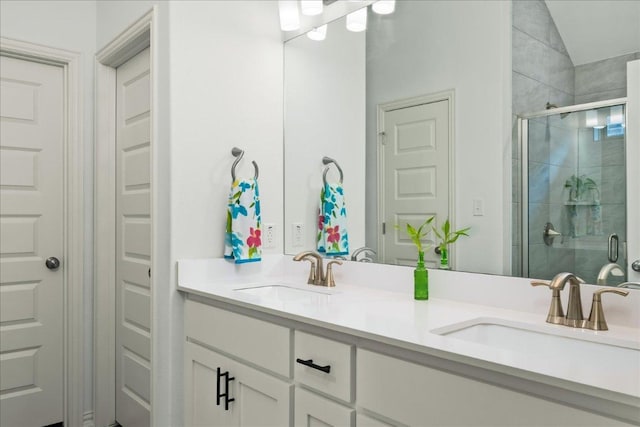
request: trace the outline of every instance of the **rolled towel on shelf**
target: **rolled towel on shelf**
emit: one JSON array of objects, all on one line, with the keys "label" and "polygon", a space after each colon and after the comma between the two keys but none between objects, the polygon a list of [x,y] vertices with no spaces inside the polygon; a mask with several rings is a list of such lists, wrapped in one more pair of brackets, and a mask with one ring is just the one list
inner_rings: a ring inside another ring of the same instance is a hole
[{"label": "rolled towel on shelf", "polygon": [[225,246],[224,257],[234,260],[236,264],[261,261],[261,217],[258,185],[257,178],[249,179],[236,179],[232,184],[228,201]]},{"label": "rolled towel on shelf", "polygon": [[333,184],[325,183],[321,190],[318,220],[317,247],[318,252],[324,253],[330,256],[349,255],[349,248],[347,224],[346,208],[342,184]]}]

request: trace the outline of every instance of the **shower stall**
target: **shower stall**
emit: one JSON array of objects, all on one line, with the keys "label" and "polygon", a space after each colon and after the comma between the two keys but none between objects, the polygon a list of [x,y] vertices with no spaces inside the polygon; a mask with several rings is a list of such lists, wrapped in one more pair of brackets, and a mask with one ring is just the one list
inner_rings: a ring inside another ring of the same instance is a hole
[{"label": "shower stall", "polygon": [[520,173],[521,187],[519,238],[520,266],[522,276],[549,280],[560,271],[572,272],[589,283],[615,285],[626,281],[627,262],[626,255],[626,168],[625,151],[626,99],[606,101],[558,108],[553,108],[519,117],[518,124],[521,153]]}]

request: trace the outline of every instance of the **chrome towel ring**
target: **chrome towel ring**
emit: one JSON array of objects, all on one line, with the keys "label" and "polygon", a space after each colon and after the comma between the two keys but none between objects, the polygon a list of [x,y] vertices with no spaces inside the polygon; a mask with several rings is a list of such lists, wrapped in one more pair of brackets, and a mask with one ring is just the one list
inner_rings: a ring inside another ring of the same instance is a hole
[{"label": "chrome towel ring", "polygon": [[[236,181],[236,175],[235,170],[237,165],[240,161],[244,155],[244,150],[242,150],[237,147],[232,147],[231,154],[237,159],[232,163],[231,171],[232,181]],[[259,168],[256,162],[252,161],[255,171],[254,179],[257,179],[259,175]]]},{"label": "chrome towel ring", "polygon": [[[324,156],[322,160],[323,165],[328,165],[332,163],[336,166],[339,172],[340,176],[339,184],[343,184],[343,172],[337,161],[329,157],[325,156]],[[323,176],[323,181],[324,185],[327,185],[326,175],[327,175],[329,169],[329,165],[324,169]]]}]

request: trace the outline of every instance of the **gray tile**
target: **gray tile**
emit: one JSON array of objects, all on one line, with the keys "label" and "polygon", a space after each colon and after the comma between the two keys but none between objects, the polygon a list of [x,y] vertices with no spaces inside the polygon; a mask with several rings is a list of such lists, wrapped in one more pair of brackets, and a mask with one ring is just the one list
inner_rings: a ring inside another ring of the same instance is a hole
[{"label": "gray tile", "polygon": [[578,137],[578,165],[579,169],[596,166],[600,166],[602,163],[602,143],[593,140],[593,129],[589,128],[585,128],[579,130]]},{"label": "gray tile", "polygon": [[541,42],[514,28],[512,36],[512,70],[541,82],[549,84],[548,74],[548,64],[550,48]]},{"label": "gray tile", "polygon": [[550,126],[550,141],[549,146],[550,150],[549,161],[550,164],[575,170],[577,158],[577,130],[554,126]]},{"label": "gray tile", "polygon": [[529,162],[549,163],[549,127],[546,119],[529,120],[529,132],[528,155]]},{"label": "gray tile", "polygon": [[549,199],[550,203],[564,204],[569,198],[569,189],[565,188],[566,181],[575,173],[575,169],[555,166],[549,166]]},{"label": "gray tile", "polygon": [[621,98],[627,96],[627,92],[626,88],[621,88],[608,91],[575,96],[575,104],[581,104],[602,101],[613,99]]},{"label": "gray tile", "polygon": [[513,108],[514,114],[520,115],[544,110],[547,101],[549,97],[549,87],[537,81],[519,73],[514,72],[512,75],[512,86]]},{"label": "gray tile", "polygon": [[512,2],[513,26],[519,30],[547,44],[549,43],[549,27],[551,19],[548,9],[542,0],[516,0]]},{"label": "gray tile", "polygon": [[558,52],[550,48],[546,53],[547,64],[546,68],[549,74],[546,81],[554,88],[561,90],[566,93],[573,94],[575,93],[574,87],[575,81],[575,72],[573,64],[569,56]]},{"label": "gray tile", "polygon": [[520,159],[521,153],[521,142],[519,138],[520,136],[518,130],[518,119],[517,115],[513,114],[512,117],[512,159]]},{"label": "gray tile", "polygon": [[584,95],[594,93],[609,91],[616,89],[626,88],[626,63],[635,58],[635,54],[630,54],[591,63],[580,65],[575,67],[575,91],[576,95]]},{"label": "gray tile", "polygon": [[563,247],[555,247],[555,243],[553,247],[549,248],[548,253],[548,274],[553,276],[562,272],[571,272],[575,271],[575,250]]},{"label": "gray tile", "polygon": [[602,166],[625,166],[625,145],[624,138],[620,137],[621,138],[613,138],[607,139],[603,142],[602,151]]},{"label": "gray tile", "polygon": [[528,259],[529,273],[529,277],[537,279],[548,280],[552,279],[554,274],[549,274],[548,269],[548,247],[543,244],[536,244],[532,245],[529,245],[529,255]]},{"label": "gray tile", "polygon": [[562,90],[553,87],[549,87],[548,93],[549,93],[547,100],[550,103],[558,106],[559,107],[570,106],[575,104],[574,97],[573,93],[568,93]]},{"label": "gray tile", "polygon": [[549,165],[545,163],[529,162],[528,181],[528,193],[529,203],[549,203]]},{"label": "gray tile", "polygon": [[521,254],[521,245],[513,245],[512,248],[512,256],[511,275],[517,277],[522,277]]},{"label": "gray tile", "polygon": [[602,221],[603,235],[608,236],[613,233],[618,234],[622,242],[626,236],[626,205],[622,204],[602,204],[601,207]]},{"label": "gray tile", "polygon": [[600,199],[602,203],[624,204],[626,201],[626,169],[619,166],[604,166],[602,169],[602,174],[600,188]]},{"label": "gray tile", "polygon": [[[597,280],[598,273],[602,266],[608,263],[606,249],[598,250],[586,250],[580,249],[576,251],[576,274],[588,283],[595,284]],[[606,248],[605,244],[604,248]]]},{"label": "gray tile", "polygon": [[549,204],[530,203],[529,206],[528,225],[527,229],[528,233],[529,245],[544,244],[543,235],[545,224],[550,221],[549,214]]},{"label": "gray tile", "polygon": [[552,48],[557,51],[564,54],[568,55],[568,52],[561,36],[558,31],[558,30],[552,17],[550,17],[549,30],[549,43]]}]

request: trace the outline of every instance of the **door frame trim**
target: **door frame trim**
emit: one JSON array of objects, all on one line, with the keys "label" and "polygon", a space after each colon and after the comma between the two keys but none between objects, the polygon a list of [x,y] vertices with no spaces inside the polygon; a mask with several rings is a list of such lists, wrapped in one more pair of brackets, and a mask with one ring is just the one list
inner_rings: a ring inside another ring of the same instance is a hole
[{"label": "door frame trim", "polygon": [[81,57],[80,53],[2,37],[0,41],[0,52],[4,56],[35,62],[58,66],[63,69],[63,90],[64,114],[63,159],[64,163],[63,182],[63,259],[65,263],[63,275],[63,420],[65,425],[78,426],[83,425],[84,405],[84,298],[84,165],[83,131],[82,122],[83,118],[82,107],[83,91],[80,83],[82,79],[80,63]]},{"label": "door frame trim", "polygon": [[[377,214],[378,220],[375,224],[378,238],[378,248],[380,259],[384,259],[384,242],[385,236],[382,232],[381,222],[385,218],[384,199],[384,151],[383,147],[384,117],[386,113],[394,110],[443,101],[448,101],[449,131],[448,170],[449,188],[449,201],[448,206],[451,228],[455,230],[455,88],[439,92],[378,104],[377,109],[377,126],[376,130],[377,140],[377,183],[378,189]],[[455,268],[456,260],[455,250],[453,246],[449,248],[449,260],[451,269]]]},{"label": "door frame trim", "polygon": [[[152,9],[117,36],[97,53],[95,59],[95,142],[94,263],[95,291],[94,296],[94,414],[95,426],[113,425],[116,421],[116,384],[115,378],[116,316],[116,205],[116,68],[146,48],[151,47],[150,71],[151,99],[151,158],[153,158],[155,96],[155,86],[154,82],[155,68],[154,62],[156,39],[154,28],[157,21],[155,5]],[[150,195],[153,200],[153,183]],[[151,290],[153,304],[153,286]]]}]

